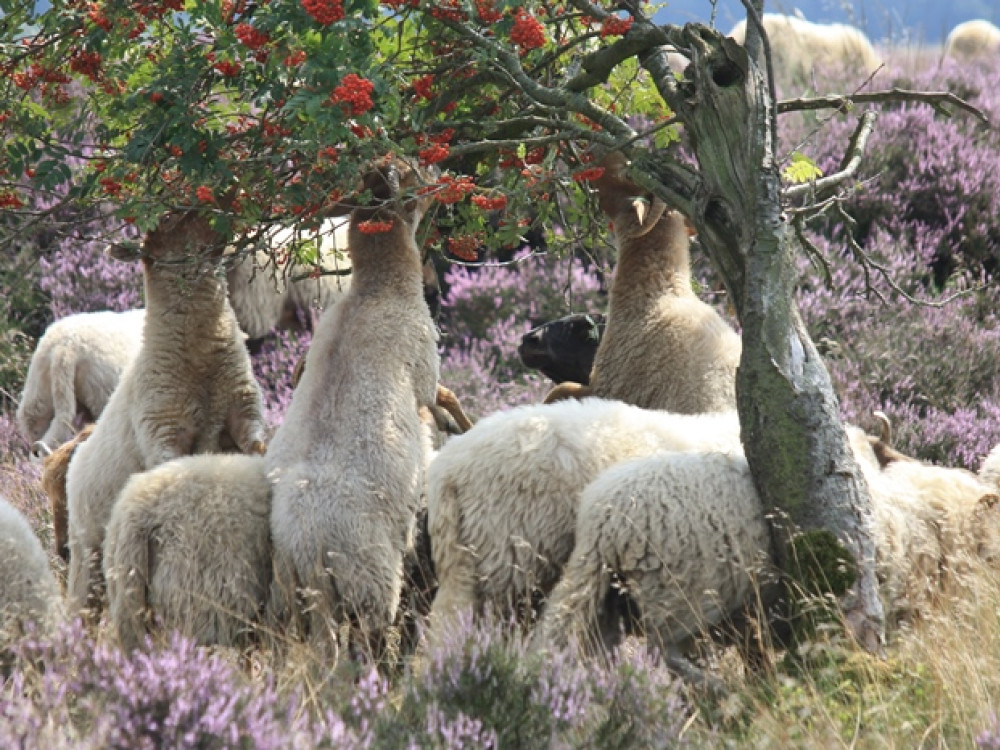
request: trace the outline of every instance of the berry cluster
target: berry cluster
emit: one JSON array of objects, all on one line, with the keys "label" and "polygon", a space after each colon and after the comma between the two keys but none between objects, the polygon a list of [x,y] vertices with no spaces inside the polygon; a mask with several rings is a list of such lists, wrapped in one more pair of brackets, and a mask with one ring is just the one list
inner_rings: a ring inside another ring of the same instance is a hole
[{"label": "berry cluster", "polygon": [[307,13],[320,25],[326,26],[338,21],[342,20],[345,16],[342,0],[302,0],[302,4]]},{"label": "berry cluster", "polygon": [[344,105],[349,115],[356,116],[363,114],[373,107],[373,102],[371,97],[374,87],[372,82],[353,73],[349,73],[342,80],[341,84],[335,88],[330,97],[330,101],[335,104],[339,103]]},{"label": "berry cluster", "polygon": [[247,23],[240,23],[235,27],[234,32],[236,36],[242,44],[251,50],[258,50],[270,41],[269,35],[265,32],[258,29]]},{"label": "berry cluster", "polygon": [[610,16],[603,21],[600,34],[602,38],[610,36],[614,36],[623,35],[629,31],[633,23],[633,17],[622,18],[617,16]]},{"label": "berry cluster", "polygon": [[523,8],[518,8],[514,15],[514,23],[510,33],[511,40],[521,48],[522,54],[530,50],[542,47],[546,42],[545,30],[541,23],[530,13]]}]

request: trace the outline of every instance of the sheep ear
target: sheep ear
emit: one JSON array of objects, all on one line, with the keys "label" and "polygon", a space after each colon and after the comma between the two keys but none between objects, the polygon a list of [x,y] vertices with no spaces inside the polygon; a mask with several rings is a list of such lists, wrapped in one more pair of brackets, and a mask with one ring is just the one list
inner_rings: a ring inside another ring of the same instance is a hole
[{"label": "sheep ear", "polygon": [[643,226],[644,220],[648,213],[648,203],[643,197],[637,197],[632,200],[632,205],[636,215],[639,225]]},{"label": "sheep ear", "polygon": [[1000,501],[1000,495],[993,493],[989,493],[979,498],[978,502],[981,510],[986,510],[993,509]]}]

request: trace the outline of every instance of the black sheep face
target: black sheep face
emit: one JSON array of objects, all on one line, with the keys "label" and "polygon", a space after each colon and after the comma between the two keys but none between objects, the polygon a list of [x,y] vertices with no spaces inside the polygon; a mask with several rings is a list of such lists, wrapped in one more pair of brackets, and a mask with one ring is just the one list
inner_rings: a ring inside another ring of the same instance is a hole
[{"label": "black sheep face", "polygon": [[526,367],[538,370],[558,384],[567,381],[588,385],[592,365],[606,325],[605,315],[575,314],[539,326],[525,334],[518,349],[520,359]]}]

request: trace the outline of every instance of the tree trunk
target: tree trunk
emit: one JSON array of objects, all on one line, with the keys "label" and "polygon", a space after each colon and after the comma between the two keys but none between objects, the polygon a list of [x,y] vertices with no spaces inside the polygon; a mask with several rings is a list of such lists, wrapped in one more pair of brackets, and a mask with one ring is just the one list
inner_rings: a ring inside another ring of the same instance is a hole
[{"label": "tree trunk", "polygon": [[[867,486],[849,448],[829,376],[803,324],[793,297],[797,278],[793,259],[801,249],[781,214],[780,176],[775,157],[775,102],[763,74],[739,44],[702,25],[686,25],[681,37],[693,60],[682,82],[675,81],[659,49],[640,58],[667,102],[680,115],[700,166],[701,183],[692,203],[692,217],[702,246],[722,275],[742,324],[743,350],[737,377],[737,399],[744,445],[753,480],[765,504],[791,523],[775,525],[779,563],[786,573],[802,564],[827,578],[826,590],[840,595],[848,585],[853,587],[844,603],[850,625],[859,641],[870,650],[880,650],[885,621],[876,581],[871,501]],[[830,561],[831,533],[848,551],[848,566]],[[658,175],[656,164],[638,164],[639,170]],[[819,567],[802,557],[821,559]]]}]

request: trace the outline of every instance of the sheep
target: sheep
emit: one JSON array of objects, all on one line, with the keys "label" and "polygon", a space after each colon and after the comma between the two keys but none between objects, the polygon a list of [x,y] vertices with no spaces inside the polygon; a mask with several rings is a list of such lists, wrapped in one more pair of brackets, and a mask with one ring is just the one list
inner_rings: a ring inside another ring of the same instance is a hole
[{"label": "sheep", "polygon": [[62,615],[61,596],[46,554],[28,521],[6,498],[0,497],[0,578],[3,582],[0,592],[0,631],[5,639],[16,636],[24,624],[31,620],[43,628],[55,623]]},{"label": "sheep", "polygon": [[351,289],[337,305],[326,311],[318,323],[303,372],[283,422],[272,439],[265,460],[272,487],[271,531],[274,548],[274,579],[269,609],[278,622],[296,618],[297,598],[309,601],[301,625],[316,648],[336,645],[332,623],[350,623],[349,645],[365,645],[377,660],[383,651],[385,630],[396,618],[402,583],[404,553],[411,545],[415,517],[420,501],[428,443],[417,410],[435,403],[439,364],[436,329],[423,298],[421,260],[414,233],[432,195],[405,196],[420,185],[421,174],[394,161],[365,176],[365,187],[375,202],[352,211],[348,247],[353,269]]},{"label": "sheep", "polygon": [[107,587],[109,619],[123,648],[130,650],[140,646],[154,621],[165,628],[177,630],[202,645],[244,646],[250,643],[267,597],[271,580],[270,520],[271,496],[262,456],[204,454],[176,459],[130,478],[115,503],[108,526],[103,551],[103,566]]},{"label": "sheep", "polygon": [[518,350],[520,360],[526,367],[539,370],[557,384],[568,381],[588,385],[595,356],[606,326],[606,315],[577,313],[538,326],[523,335]]},{"label": "sheep", "polygon": [[573,548],[577,504],[580,491],[604,470],[617,463],[660,450],[723,449],[739,448],[739,425],[735,412],[695,415],[683,415],[647,410],[619,402],[592,398],[581,401],[568,400],[548,405],[529,405],[494,414],[478,422],[468,433],[451,438],[440,450],[427,471],[428,528],[439,589],[431,608],[431,630],[460,610],[492,604],[504,612],[529,619],[532,597],[550,592]]},{"label": "sheep", "polygon": [[42,462],[42,473],[40,481],[43,490],[49,497],[53,526],[54,545],[57,556],[65,562],[69,563],[68,530],[68,517],[66,487],[66,478],[70,462],[78,446],[90,437],[94,429],[94,423],[87,425],[72,439],[53,451],[48,452]]},{"label": "sheep", "polygon": [[946,38],[944,56],[960,62],[969,62],[977,60],[985,61],[994,59],[1000,51],[1000,28],[985,19],[977,19],[961,23],[954,27]]},{"label": "sheep", "polygon": [[[142,254],[147,311],[142,348],[112,396],[89,439],[79,446],[66,474],[70,558],[67,589],[71,614],[79,614],[90,604],[93,615],[100,611],[101,548],[114,501],[130,476],[180,456],[237,449],[245,453],[263,453],[265,424],[262,415],[262,394],[252,372],[249,357],[227,295],[225,278],[212,272],[221,260],[222,244],[206,217],[191,212],[166,214],[144,240]],[[135,257],[120,248],[114,253],[120,260]],[[195,258],[210,266],[193,268]]]},{"label": "sheep", "polygon": [[32,445],[31,454],[36,461],[71,438],[82,422],[93,422],[103,411],[124,370],[135,358],[141,345],[145,311],[140,309],[124,312],[104,311],[71,315],[51,323],[39,341],[31,358],[24,387],[19,400],[16,417],[21,432]]},{"label": "sheep", "polygon": [[741,354],[741,339],[711,306],[699,299],[691,288],[688,232],[685,218],[654,199],[648,216],[637,208],[646,204],[636,199],[644,193],[626,177],[627,162],[622,154],[614,151],[604,159],[604,173],[592,183],[597,189],[602,210],[612,219],[619,258],[610,292],[607,326],[596,353],[588,387],[565,383],[555,388],[545,399],[547,404],[569,395],[590,395],[621,400],[641,407],[689,414],[736,409],[735,375]]},{"label": "sheep", "polygon": [[978,474],[980,481],[990,486],[1000,488],[1000,445],[996,445],[984,459],[979,469]]},{"label": "sheep", "polygon": [[[764,13],[762,19],[770,44],[775,75],[794,82],[810,79],[817,71],[843,70],[868,76],[879,69],[882,62],[866,35],[857,28],[841,24],[815,24],[798,17],[779,14]],[[742,20],[727,34],[741,44],[745,44],[746,20]]]},{"label": "sheep", "polygon": [[[292,327],[298,310],[325,309],[345,295],[350,283],[350,261],[346,258],[347,226],[341,218],[327,220],[319,229],[315,240],[321,268],[330,273],[314,278],[293,278],[309,272],[309,268],[292,263],[285,270],[289,278],[277,278],[277,273],[270,274],[263,272],[272,259],[263,249],[239,259],[229,269],[227,278],[231,304],[242,329],[252,342],[262,339],[274,329]],[[274,247],[285,248],[295,243],[296,236],[292,229],[278,231],[269,241]]]},{"label": "sheep", "polygon": [[[564,644],[571,641],[589,649],[597,637],[604,646],[613,646],[622,633],[614,588],[626,592],[631,608],[638,612],[639,627],[675,663],[694,637],[750,610],[765,608],[778,594],[768,521],[742,452],[662,453],[619,464],[606,471],[581,492],[575,548],[535,635],[537,644]],[[871,490],[879,574],[888,615],[893,622],[918,615],[948,589],[972,556],[994,563],[1000,550],[1000,510],[996,510],[997,496],[967,472],[900,460],[882,470],[863,433],[850,427],[851,444]]]}]

